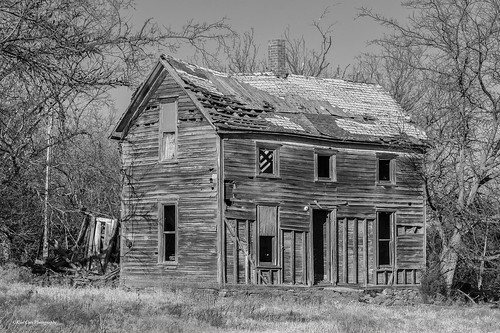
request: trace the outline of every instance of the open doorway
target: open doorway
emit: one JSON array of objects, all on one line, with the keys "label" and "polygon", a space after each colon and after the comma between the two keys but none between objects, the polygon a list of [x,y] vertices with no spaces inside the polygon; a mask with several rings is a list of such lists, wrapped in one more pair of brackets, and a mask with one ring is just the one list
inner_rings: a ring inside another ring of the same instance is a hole
[{"label": "open doorway", "polygon": [[313,240],[312,244],[314,284],[318,284],[324,282],[330,282],[330,273],[329,275],[331,261],[330,256],[330,220],[330,211],[324,210],[313,210],[312,219],[312,228]]}]

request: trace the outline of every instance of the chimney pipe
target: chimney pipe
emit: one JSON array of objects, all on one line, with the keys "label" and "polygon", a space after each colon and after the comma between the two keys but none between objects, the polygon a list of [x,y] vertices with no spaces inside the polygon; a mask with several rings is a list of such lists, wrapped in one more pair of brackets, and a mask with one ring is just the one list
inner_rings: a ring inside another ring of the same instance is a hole
[{"label": "chimney pipe", "polygon": [[286,54],[285,52],[286,48],[285,44],[285,40],[281,39],[276,39],[268,41],[268,68],[278,77],[285,77],[288,75],[286,67]]}]

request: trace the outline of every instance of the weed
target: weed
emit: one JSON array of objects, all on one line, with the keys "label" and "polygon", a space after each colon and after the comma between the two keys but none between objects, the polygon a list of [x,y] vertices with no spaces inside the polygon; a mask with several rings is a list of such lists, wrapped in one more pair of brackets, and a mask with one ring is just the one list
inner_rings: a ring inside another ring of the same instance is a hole
[{"label": "weed", "polygon": [[67,325],[85,325],[94,328],[98,326],[100,318],[100,314],[97,309],[84,306],[81,301],[72,303],[68,302],[58,302],[56,303],[47,303],[42,307],[40,309],[40,314],[49,321],[53,321]]},{"label": "weed", "polygon": [[218,308],[202,308],[204,309],[199,309],[194,312],[194,316],[198,321],[208,323],[210,326],[220,328],[224,326],[225,324],[225,317],[222,310]]}]

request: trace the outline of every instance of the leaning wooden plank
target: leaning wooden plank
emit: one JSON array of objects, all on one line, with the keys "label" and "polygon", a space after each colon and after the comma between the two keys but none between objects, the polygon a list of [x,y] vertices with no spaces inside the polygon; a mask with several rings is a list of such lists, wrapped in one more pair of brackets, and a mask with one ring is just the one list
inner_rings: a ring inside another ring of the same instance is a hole
[{"label": "leaning wooden plank", "polygon": [[106,272],[107,266],[109,262],[110,257],[115,248],[117,241],[119,233],[119,225],[118,221],[114,219],[112,225],[111,237],[108,244],[107,249],[107,251],[104,260],[103,268],[103,272]]},{"label": "leaning wooden plank", "polygon": [[93,255],[94,251],[94,242],[95,226],[96,220],[94,216],[91,216],[88,232],[88,250],[87,257],[89,258]]},{"label": "leaning wooden plank", "polygon": [[84,215],[84,218],[75,244],[72,249],[73,253],[79,247],[85,236],[85,234],[89,225],[89,224],[91,217],[90,215]]}]

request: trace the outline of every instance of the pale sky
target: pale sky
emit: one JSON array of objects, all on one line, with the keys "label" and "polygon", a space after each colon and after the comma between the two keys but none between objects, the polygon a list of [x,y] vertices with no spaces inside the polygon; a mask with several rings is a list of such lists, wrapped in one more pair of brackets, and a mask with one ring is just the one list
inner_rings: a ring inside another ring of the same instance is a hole
[{"label": "pale sky", "polygon": [[[307,41],[311,41],[313,45],[317,45],[317,36],[314,29],[311,25],[312,21],[319,18],[325,8],[329,7],[329,14],[326,18],[328,24],[335,23],[333,37],[333,49],[329,60],[333,69],[338,65],[342,68],[354,62],[354,58],[363,52],[368,51],[367,42],[382,35],[386,30],[367,18],[355,18],[359,8],[363,6],[371,8],[376,12],[388,17],[404,20],[409,14],[408,10],[400,6],[400,0],[362,0],[340,1],[316,0],[136,0],[136,9],[128,14],[138,25],[146,19],[152,18],[160,24],[178,29],[191,18],[196,22],[212,22],[224,17],[228,18],[228,23],[240,34],[253,28],[257,42],[261,45],[259,52],[261,57],[266,58],[268,40],[281,37],[285,28],[290,27],[291,36],[298,37],[304,35]],[[122,89],[117,95],[117,103],[118,113],[123,112],[130,100],[131,92]],[[183,51],[172,55],[184,60],[193,55]]]}]

